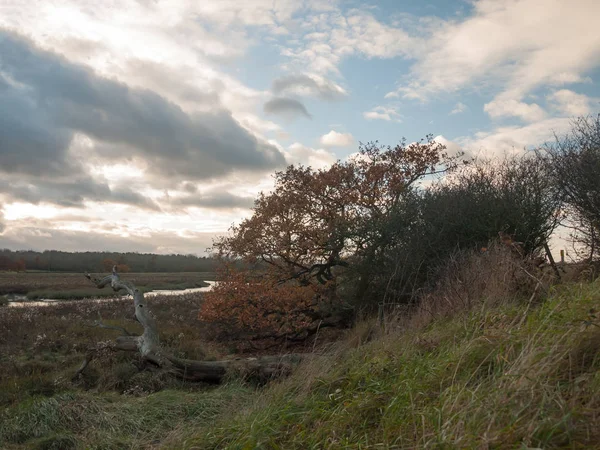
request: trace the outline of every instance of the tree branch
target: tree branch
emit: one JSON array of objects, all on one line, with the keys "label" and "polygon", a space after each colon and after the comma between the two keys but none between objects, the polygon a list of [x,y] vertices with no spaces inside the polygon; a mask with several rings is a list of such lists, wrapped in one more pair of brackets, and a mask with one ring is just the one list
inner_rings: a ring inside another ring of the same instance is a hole
[{"label": "tree branch", "polygon": [[86,273],[86,277],[95,283],[97,287],[102,288],[110,284],[115,291],[124,289],[134,298],[135,316],[145,330],[141,336],[134,336],[122,327],[106,325],[102,323],[101,318],[91,326],[122,331],[126,336],[119,336],[115,341],[103,342],[88,350],[85,359],[73,377],[81,375],[98,353],[104,351],[138,351],[143,359],[150,362],[174,376],[189,381],[199,381],[217,383],[222,381],[226,375],[232,372],[257,377],[262,380],[267,380],[275,376],[288,374],[292,369],[304,356],[295,354],[271,356],[241,360],[207,361],[192,360],[177,358],[160,348],[156,324],[142,293],[131,283],[120,279],[114,266],[112,274],[100,279]]},{"label": "tree branch", "polygon": [[108,325],[107,325],[102,322],[102,318],[99,312],[98,311],[98,315],[99,319],[92,324],[87,326],[94,327],[96,327],[105,329],[109,329],[113,330],[120,331],[126,336],[133,336],[130,332],[123,327]]}]

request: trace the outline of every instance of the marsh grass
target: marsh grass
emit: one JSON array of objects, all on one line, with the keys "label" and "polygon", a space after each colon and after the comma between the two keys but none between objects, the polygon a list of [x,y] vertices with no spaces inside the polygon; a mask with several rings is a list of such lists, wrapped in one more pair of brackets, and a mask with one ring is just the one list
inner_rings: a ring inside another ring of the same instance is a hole
[{"label": "marsh grass", "polygon": [[487,307],[478,307],[457,316],[440,317],[428,324],[387,331],[356,348],[349,347],[329,354],[324,362],[311,361],[290,378],[265,390],[237,417],[224,419],[209,428],[200,428],[195,436],[179,442],[185,448],[219,449],[270,448],[274,449],[375,448],[600,448],[600,324],[593,311],[600,310],[600,282],[552,288],[546,301],[533,307],[515,301],[495,302]]},{"label": "marsh grass", "polygon": [[[83,359],[87,349],[103,341],[113,339],[120,333],[91,326],[100,316],[105,323],[124,327],[132,333],[141,333],[141,328],[134,319],[131,299],[111,299],[107,300],[83,300],[75,302],[64,302],[42,306],[6,307],[0,309],[0,407],[17,402],[30,394],[35,395],[40,394],[49,395],[72,387],[70,378]],[[229,353],[226,348],[206,341],[203,330],[198,326],[196,318],[202,301],[202,294],[186,294],[179,296],[156,296],[151,299],[152,310],[157,319],[163,344],[179,357],[201,359],[217,359]],[[94,361],[90,367],[88,376],[92,378],[95,372],[95,379],[84,379],[81,387],[123,391],[127,389],[136,381],[131,379],[120,380],[115,368],[121,364],[130,364],[136,360],[134,355],[114,353]]]},{"label": "marsh grass", "polygon": [[[89,326],[100,316],[105,323],[124,327],[133,333],[141,333],[141,327],[134,320],[131,299],[111,299],[107,300],[90,300],[14,308],[3,308],[0,312],[0,448],[146,448],[157,445],[168,432],[182,426],[208,422],[216,418],[223,407],[231,407],[253,390],[236,381],[217,388],[201,384],[184,383],[165,374],[140,370],[140,361],[134,354],[108,353],[93,361],[82,377],[72,379],[88,348],[117,336],[118,332]],[[156,296],[148,300],[158,321],[163,345],[180,357],[198,359],[220,359],[230,352],[222,346],[206,341],[196,319],[202,300],[201,294],[186,294],[179,296]]]},{"label": "marsh grass", "polygon": [[[329,342],[319,334],[307,350],[313,352],[290,377],[258,388],[235,378],[219,388],[186,384],[159,374],[139,370],[137,358],[124,354],[111,354],[94,361],[83,377],[73,382],[70,378],[90,344],[114,337],[114,332],[84,326],[100,314],[106,322],[140,332],[139,326],[132,321],[131,300],[69,302],[40,308],[0,308],[0,448],[101,448],[105,449],[170,448],[218,449],[457,448],[600,448],[600,296],[600,281],[553,286],[544,284],[544,294],[522,280],[507,277],[514,270],[495,270],[463,263],[462,271],[478,270],[481,280],[455,270],[434,289],[424,308],[386,319],[384,328],[377,319],[364,319],[337,341]],[[207,342],[196,320],[201,294],[178,297],[155,297],[151,300],[164,345],[182,357],[214,359],[228,357],[229,347]]]},{"label": "marsh grass", "polygon": [[[0,272],[0,295],[9,294],[25,295],[31,300],[47,298],[58,299],[109,298],[116,296],[111,288],[97,289],[92,286],[89,280],[79,273],[33,272]],[[130,273],[122,274],[123,279],[135,283],[137,287],[146,292],[152,290],[180,290],[207,286],[206,280],[214,280],[215,274],[211,272],[187,272],[183,273]]]}]

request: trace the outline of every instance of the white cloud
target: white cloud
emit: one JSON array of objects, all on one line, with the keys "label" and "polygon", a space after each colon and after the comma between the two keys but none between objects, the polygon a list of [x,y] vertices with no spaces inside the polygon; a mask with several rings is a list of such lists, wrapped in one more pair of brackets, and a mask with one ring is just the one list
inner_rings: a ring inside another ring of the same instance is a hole
[{"label": "white cloud", "polygon": [[[391,58],[399,56],[411,58],[423,50],[426,40],[422,36],[412,35],[404,29],[386,24],[376,19],[366,8],[358,9],[351,9],[344,14],[341,10],[331,7],[329,12],[318,14],[304,18],[298,27],[305,32],[300,41],[287,43],[296,45],[289,45],[282,50],[282,55],[289,57],[291,67],[305,71],[307,67],[311,72],[323,75],[330,74],[341,76],[339,65],[343,58],[358,54],[367,58]],[[426,28],[421,27],[420,32],[428,33]]]},{"label": "white cloud", "polygon": [[488,113],[492,118],[511,117],[518,117],[528,122],[534,122],[542,120],[547,116],[545,112],[537,103],[529,104],[512,99],[505,100],[498,98],[484,105],[484,111]]},{"label": "white cloud", "polygon": [[589,77],[583,77],[578,74],[570,72],[560,72],[551,76],[551,80],[550,78],[550,83],[554,85],[560,85],[580,83],[592,83],[592,79]]},{"label": "white cloud", "polygon": [[[259,25],[262,12],[269,10],[268,18],[287,17],[298,8],[292,0],[277,2],[258,0],[237,4],[237,2],[207,0],[200,3],[183,0],[168,2],[142,2],[135,0],[124,0],[116,10],[110,3],[87,0],[62,0],[58,2],[41,2],[31,9],[27,0],[11,2],[2,8],[0,26],[31,37],[38,46],[65,55],[70,61],[92,67],[97,74],[123,82],[130,86],[149,89],[176,103],[188,112],[207,112],[223,107],[231,111],[235,119],[249,124],[258,123],[247,117],[252,114],[257,118],[259,110],[268,97],[268,93],[249,88],[235,78],[220,69],[220,63],[242,56],[254,42],[242,25]],[[258,133],[263,131],[259,128],[249,130]],[[215,19],[208,27],[206,20]]]},{"label": "white cloud", "polygon": [[[493,0],[480,0],[473,3],[475,13],[461,21],[453,20],[439,25],[427,43],[425,51],[415,55],[417,61],[404,81],[397,90],[389,93],[388,97],[401,97],[424,100],[439,92],[454,92],[484,80],[487,86],[498,86],[501,90],[498,100],[520,102],[524,95],[541,85],[580,82],[585,81],[585,72],[598,65],[600,54],[600,27],[587,27],[591,17],[600,17],[600,2],[593,0],[580,0],[572,2],[557,0],[524,0],[500,2]],[[541,117],[539,110],[519,106],[519,116],[529,119],[534,116]]]},{"label": "white cloud", "polygon": [[390,107],[378,106],[369,111],[363,112],[363,117],[368,120],[379,120],[390,121],[401,122],[401,115],[397,112],[396,108]]},{"label": "white cloud", "polygon": [[295,164],[301,164],[313,167],[315,169],[321,169],[329,167],[337,160],[334,154],[327,150],[323,149],[316,149],[305,146],[302,144],[297,142],[290,145],[287,150],[284,151],[289,162]]},{"label": "white cloud", "polygon": [[184,2],[193,5],[195,13],[202,19],[218,24],[224,28],[239,25],[262,26],[272,27],[277,34],[281,23],[285,23],[291,19],[294,13],[303,7],[303,3],[295,0],[281,0],[274,2],[271,0],[251,0],[242,2],[235,0],[204,0],[201,2]]},{"label": "white cloud", "polygon": [[438,135],[432,140],[435,142],[445,146],[446,147],[446,151],[449,155],[453,156],[463,151],[462,146],[456,142],[450,140],[446,138],[442,135]]},{"label": "white cloud", "polygon": [[[350,133],[342,133],[345,124],[327,126],[332,131],[320,137],[321,149],[303,146],[287,128],[264,118],[262,106],[272,98],[273,92],[249,87],[234,72],[254,69],[231,63],[258,45],[270,45],[283,56],[284,63],[274,73],[280,76],[279,93],[296,99],[308,95],[323,100],[347,99],[364,94],[359,86],[349,85],[342,72],[344,58],[363,58],[361,70],[368,72],[371,58],[403,58],[411,64],[410,72],[397,81],[399,87],[385,97],[430,100],[440,93],[455,94],[462,89],[472,89],[487,96],[485,110],[492,119],[516,117],[529,124],[519,127],[500,127],[451,141],[441,135],[434,138],[454,153],[462,148],[472,153],[520,152],[524,147],[552,139],[552,131],[563,132],[570,127],[567,119],[549,119],[550,114],[574,116],[592,113],[599,100],[574,92],[571,83],[590,83],[589,71],[600,64],[600,29],[588,25],[592,17],[600,16],[600,3],[595,0],[469,0],[473,7],[469,16],[455,16],[449,20],[401,15],[378,20],[374,11],[385,12],[381,6],[352,8],[348,3],[331,0],[249,0],[245,2],[222,0],[155,2],[125,0],[115,9],[113,4],[88,0],[64,0],[37,2],[33,9],[26,0],[14,0],[1,8],[0,26],[29,36],[39,45],[62,54],[71,61],[89,66],[100,76],[113,79],[134,88],[143,88],[169,100],[191,117],[226,110],[249,133],[279,149],[288,162],[326,167],[336,160],[331,147],[349,147],[356,141]],[[264,173],[247,174],[233,173],[205,180],[175,179],[155,179],[150,187],[140,160],[122,161],[122,167],[89,157],[85,167],[100,163],[101,173],[91,172],[92,177],[103,177],[111,189],[125,182],[135,191],[160,204],[163,214],[123,204],[83,201],[84,205],[68,223],[53,215],[47,222],[29,226],[45,205],[27,205],[29,215],[20,222],[12,217],[15,202],[4,198],[4,223],[10,223],[9,243],[18,238],[21,246],[55,237],[59,243],[76,236],[80,249],[92,242],[70,232],[139,236],[140,240],[157,238],[156,248],[185,248],[191,241],[169,241],[196,229],[221,232],[241,216],[226,207],[272,187],[272,178]],[[190,194],[183,186],[190,181],[197,183],[197,192],[224,192],[231,196],[198,197],[198,201],[222,207],[171,212],[168,201]],[[381,106],[362,112],[364,119],[400,122],[408,105]],[[449,113],[458,114],[469,108],[459,101]],[[319,122],[322,111],[312,102],[308,105]],[[331,115],[321,123],[339,122],[341,118]],[[285,148],[272,138],[294,142]],[[340,105],[325,105],[335,112]],[[231,130],[223,129],[218,131],[226,136]],[[36,186],[44,191],[41,180]],[[126,154],[126,148],[114,150]],[[550,86],[550,93],[540,90]]]},{"label": "white cloud", "polygon": [[6,225],[4,219],[3,205],[0,202],[0,235],[5,231],[6,227]]},{"label": "white cloud", "polygon": [[421,38],[413,36],[403,29],[390,26],[379,21],[370,13],[360,10],[353,10],[346,19],[347,26],[337,28],[332,31],[331,40],[334,47],[342,53],[351,53],[355,51],[369,57],[389,58],[397,56],[414,57],[422,47],[424,42]]},{"label": "white cloud", "polygon": [[317,74],[312,74],[305,73],[299,74],[286,75],[273,81],[273,90],[275,94],[293,94],[303,96],[316,96],[325,100],[337,100],[342,99],[348,96],[348,92],[344,88],[332,81],[324,77]]},{"label": "white cloud", "polygon": [[341,133],[331,130],[330,132],[320,137],[320,141],[321,145],[328,147],[349,147],[354,143],[354,139],[351,133]]},{"label": "white cloud", "polygon": [[461,102],[458,102],[452,110],[451,109],[450,115],[459,114],[465,112],[468,108],[468,106]]},{"label": "white cloud", "polygon": [[[571,116],[581,116],[590,114],[593,110],[592,106],[593,100],[585,95],[576,93],[567,89],[562,89],[553,92],[546,97],[550,103],[558,112]],[[596,100],[596,104],[598,105],[598,100]]]},{"label": "white cloud", "polygon": [[570,129],[571,123],[569,118],[551,118],[523,126],[513,126],[499,127],[489,131],[481,131],[476,133],[472,136],[457,138],[456,140],[469,156],[481,156],[490,157],[501,156],[507,154],[519,154],[523,152],[525,148],[537,147],[547,142],[552,142],[554,138],[554,133],[560,135],[566,132]]}]

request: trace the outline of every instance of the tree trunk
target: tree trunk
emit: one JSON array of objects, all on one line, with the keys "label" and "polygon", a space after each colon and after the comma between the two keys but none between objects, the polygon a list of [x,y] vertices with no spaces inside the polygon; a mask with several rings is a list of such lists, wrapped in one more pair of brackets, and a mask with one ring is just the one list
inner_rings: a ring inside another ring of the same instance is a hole
[{"label": "tree trunk", "polygon": [[[133,298],[136,318],[143,327],[144,331],[141,336],[132,336],[123,329],[125,336],[120,336],[113,342],[90,349],[84,361],[77,372],[76,376],[82,373],[89,364],[99,350],[106,349],[138,352],[145,361],[150,363],[159,369],[166,371],[174,376],[185,380],[218,383],[231,374],[253,377],[264,381],[279,376],[289,374],[293,368],[303,359],[304,355],[295,354],[268,356],[253,358],[216,361],[206,361],[182,359],[173,356],[160,347],[158,330],[154,319],[151,315],[143,294],[131,283],[120,280],[115,266],[111,275],[97,279],[86,273],[87,278],[94,282],[98,288],[102,288],[110,284],[115,291],[125,289]],[[105,328],[115,328],[106,326],[99,321],[94,325]]]}]

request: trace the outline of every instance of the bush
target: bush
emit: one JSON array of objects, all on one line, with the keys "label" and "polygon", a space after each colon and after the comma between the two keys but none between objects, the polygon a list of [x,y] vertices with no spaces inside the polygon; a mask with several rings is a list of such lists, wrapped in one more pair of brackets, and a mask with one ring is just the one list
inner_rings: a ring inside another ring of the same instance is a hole
[{"label": "bush", "polygon": [[389,234],[393,234],[395,245],[381,256],[377,264],[370,266],[374,274],[370,297],[371,301],[406,302],[416,298],[425,286],[438,279],[440,270],[445,270],[446,261],[458,252],[485,249],[501,234],[510,243],[517,242],[523,257],[531,258],[540,256],[547,241],[557,225],[557,214],[560,204],[560,198],[550,176],[548,161],[537,152],[520,157],[508,158],[500,162],[477,161],[409,199],[387,224]]},{"label": "bush", "polygon": [[[220,256],[244,262],[255,270],[232,271],[222,270],[217,288],[207,295],[200,316],[201,320],[222,322],[224,318],[231,318],[229,326],[263,332],[272,329],[271,334],[283,337],[297,335],[304,330],[315,328],[337,308],[328,308],[322,315],[322,305],[334,302],[342,307],[343,302],[330,293],[329,286],[335,285],[341,268],[355,265],[365,267],[374,262],[390,245],[394,237],[385,226],[394,211],[411,196],[419,179],[456,168],[456,158],[446,156],[444,147],[428,136],[426,140],[408,145],[404,142],[394,147],[386,147],[373,143],[361,145],[359,157],[343,162],[339,162],[324,170],[314,170],[309,167],[291,166],[275,175],[275,189],[270,194],[261,194],[255,202],[253,215],[231,230],[231,235],[218,240],[214,246]],[[350,301],[361,300],[371,281],[372,271],[362,270]]]},{"label": "bush", "polygon": [[[232,235],[218,240],[215,246],[221,256],[242,260],[248,264],[242,272],[222,271],[221,285],[208,295],[199,318],[206,321],[223,323],[228,330],[248,330],[282,337],[296,335],[325,319],[319,307],[327,302],[339,311],[346,305],[358,310],[375,311],[380,303],[407,303],[418,298],[451,255],[459,251],[485,248],[501,233],[510,244],[517,243],[522,257],[539,257],[556,226],[560,197],[552,179],[547,157],[537,152],[498,161],[476,161],[459,168],[456,158],[449,158],[440,147],[430,140],[425,143],[387,148],[371,144],[361,147],[361,157],[320,171],[291,166],[284,172],[277,174],[275,191],[256,200],[253,216],[232,229]],[[447,175],[426,189],[417,186],[442,171]],[[325,289],[328,284],[334,285],[335,290]]]},{"label": "bush", "polygon": [[422,321],[427,322],[436,318],[457,316],[464,312],[495,307],[516,301],[540,299],[547,291],[551,278],[551,274],[545,275],[534,266],[531,260],[525,260],[510,248],[497,241],[484,251],[463,251],[452,255],[440,269],[438,279],[421,299],[417,307],[418,313],[413,317],[417,322]]},{"label": "bush", "polygon": [[599,257],[600,235],[600,113],[595,117],[580,117],[573,121],[571,132],[561,137],[557,137],[555,143],[546,148],[551,161],[555,183],[559,188],[563,197],[564,207],[568,215],[566,223],[573,230],[572,237],[574,242],[582,246],[589,261]]}]

